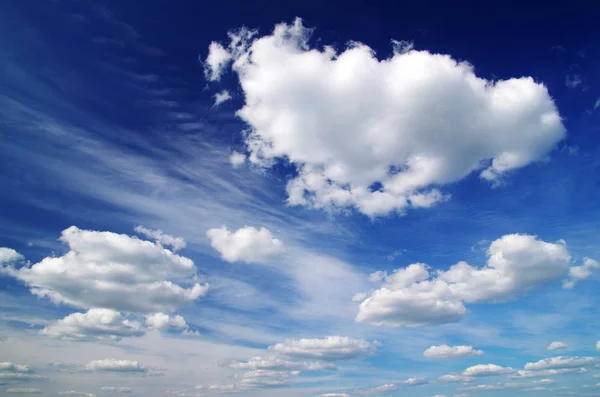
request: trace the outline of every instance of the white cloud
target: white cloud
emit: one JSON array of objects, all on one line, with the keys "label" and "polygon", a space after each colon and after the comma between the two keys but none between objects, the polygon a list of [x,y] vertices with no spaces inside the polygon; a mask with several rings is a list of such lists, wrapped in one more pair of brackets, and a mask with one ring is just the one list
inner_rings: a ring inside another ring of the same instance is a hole
[{"label": "white cloud", "polygon": [[554,380],[547,378],[539,380],[536,381],[533,381],[533,384],[550,384],[554,383]]},{"label": "white cloud", "polygon": [[493,364],[479,364],[467,368],[462,374],[465,376],[469,377],[490,376],[495,375],[508,374],[514,372],[513,368],[508,367],[504,367]]},{"label": "white cloud", "polygon": [[578,74],[568,74],[565,79],[565,83],[567,87],[571,88],[575,88],[581,85],[583,82],[582,76]]},{"label": "white cloud", "polygon": [[429,358],[459,358],[469,356],[480,356],[485,353],[481,350],[477,350],[470,346],[454,346],[442,345],[440,346],[432,346],[424,351],[423,356]]},{"label": "white cloud", "polygon": [[108,392],[125,393],[131,393],[132,391],[133,390],[129,387],[121,387],[109,386],[105,386],[100,388],[100,390],[104,392]]},{"label": "white cloud", "polygon": [[229,262],[233,262],[242,261],[250,263],[260,263],[269,261],[280,255],[284,250],[284,246],[282,242],[273,236],[270,230],[264,227],[257,229],[251,226],[245,226],[235,231],[230,231],[227,227],[209,229],[206,234],[210,240],[212,247],[220,253],[222,259]]},{"label": "white cloud", "polygon": [[319,397],[351,397],[349,394],[345,393],[326,393],[318,396]]},{"label": "white cloud", "polygon": [[0,362],[0,372],[15,372],[26,373],[31,372],[31,370],[29,366],[21,364],[17,364],[10,362]]},{"label": "white cloud", "polygon": [[[466,62],[458,62],[447,55],[397,48],[388,59],[379,61],[370,47],[354,42],[339,54],[330,46],[311,48],[308,43],[312,30],[305,28],[299,18],[292,25],[278,24],[271,35],[256,37],[251,34],[230,35],[231,43],[228,50],[214,42],[210,44],[208,64],[218,66],[209,68],[208,79],[217,79],[230,59],[245,95],[245,106],[237,113],[252,128],[245,137],[251,163],[266,166],[281,158],[297,166],[298,173],[287,186],[289,204],[321,208],[352,207],[369,216],[383,215],[393,211],[401,212],[411,207],[429,207],[449,197],[432,186],[440,186],[460,180],[476,171],[484,179],[496,181],[509,171],[523,167],[546,156],[566,134],[556,107],[545,86],[528,77],[493,82],[477,77],[472,66]],[[378,182],[381,189],[370,189]]]},{"label": "white cloud", "polygon": [[429,383],[427,379],[423,378],[418,378],[412,377],[398,383],[401,385],[408,386],[415,386],[424,385]]},{"label": "white cloud", "polygon": [[144,366],[137,361],[126,360],[108,359],[101,360],[95,360],[88,363],[83,368],[88,371],[101,372],[131,373],[146,373],[150,372],[150,369]]},{"label": "white cloud", "polygon": [[329,336],[322,339],[298,339],[300,340],[288,339],[284,342],[268,347],[269,351],[291,357],[300,358],[317,359],[330,361],[337,360],[346,360],[368,356],[375,353],[376,349],[374,344],[363,339],[353,339],[348,337],[336,336]]},{"label": "white cloud", "polygon": [[570,368],[583,367],[587,366],[592,365],[597,362],[597,359],[593,357],[578,357],[556,356],[558,357],[546,358],[541,360],[537,362],[530,362],[525,365],[525,370],[540,370],[555,369]]},{"label": "white cloud", "polygon": [[249,360],[245,362],[236,361],[230,364],[230,368],[236,369],[251,370],[263,369],[266,370],[299,370],[310,371],[333,370],[337,369],[332,363],[314,362],[299,362],[286,360],[273,356],[268,356],[266,357],[253,357]]},{"label": "white cloud", "polygon": [[41,390],[38,388],[9,388],[5,390],[6,393],[15,394],[40,394]]},{"label": "white cloud", "polygon": [[448,374],[439,377],[438,380],[445,382],[450,382],[454,383],[454,382],[458,383],[458,382],[462,383],[466,383],[474,381],[474,378],[469,376],[460,375],[452,374]]},{"label": "white cloud", "polygon": [[209,47],[209,52],[207,57],[204,63],[204,70],[206,78],[211,81],[219,81],[224,70],[224,69],[231,60],[232,58],[231,54],[220,43],[212,42]]},{"label": "white cloud", "polygon": [[437,394],[432,397],[447,397],[444,395]]},{"label": "white cloud", "polygon": [[228,90],[223,90],[220,92],[215,94],[214,97],[215,99],[213,107],[217,107],[221,104],[231,99],[232,99],[232,97],[229,92]]},{"label": "white cloud", "polygon": [[4,247],[0,247],[0,264],[2,264],[19,260],[23,259],[23,256],[16,251],[10,248]]},{"label": "white cloud", "polygon": [[510,234],[493,241],[487,251],[488,260],[487,265],[481,268],[474,267],[465,262],[459,262],[446,271],[439,271],[432,273],[427,265],[419,263],[395,270],[390,276],[385,272],[374,272],[368,279],[374,281],[382,280],[384,284],[360,303],[356,321],[383,326],[417,326],[452,322],[460,320],[467,312],[464,303],[498,302],[513,299],[537,286],[547,284],[563,276],[568,270],[571,257],[564,243],[548,243],[529,235]]},{"label": "white cloud", "polygon": [[466,391],[495,391],[521,387],[524,385],[516,383],[499,383],[497,384],[483,384],[470,386],[460,389]]},{"label": "white cloud", "polygon": [[65,391],[59,392],[56,394],[61,395],[69,396],[82,397],[95,397],[95,395],[91,393],[82,392],[73,390],[68,390],[70,391]]},{"label": "white cloud", "polygon": [[235,151],[234,151],[229,155],[229,160],[231,164],[234,168],[236,168],[244,164],[246,160],[246,155],[242,153]]},{"label": "white cloud", "polygon": [[563,368],[561,369],[554,369],[538,370],[534,371],[530,370],[519,370],[512,374],[510,377],[514,379],[534,378],[541,377],[552,376],[562,374],[567,374],[574,373],[578,374],[590,372],[587,368]]},{"label": "white cloud", "polygon": [[565,343],[560,341],[554,341],[548,345],[547,350],[551,350],[549,351],[555,350],[564,349],[568,347],[569,346]]},{"label": "white cloud", "polygon": [[146,323],[150,329],[166,330],[170,327],[182,329],[187,329],[188,325],[183,317],[179,315],[170,315],[163,313],[158,312],[146,316]]},{"label": "white cloud", "polygon": [[596,342],[596,350],[600,351],[600,340]]},{"label": "white cloud", "polygon": [[373,388],[368,391],[371,393],[384,393],[397,390],[399,388],[394,384],[383,384],[383,385]]},{"label": "white cloud", "polygon": [[147,228],[141,225],[137,225],[134,230],[138,233],[147,237],[155,240],[159,245],[172,247],[174,252],[187,247],[187,242],[181,237],[176,237],[165,233],[161,230],[156,230]]},{"label": "white cloud", "polygon": [[289,385],[289,378],[300,373],[297,371],[278,371],[264,370],[255,370],[247,372],[237,376],[238,380],[238,386],[242,388],[275,388],[287,386]]},{"label": "white cloud", "polygon": [[5,361],[6,362],[0,362],[0,384],[16,383],[20,383],[45,379],[39,375],[34,374],[30,367],[26,365]]},{"label": "white cloud", "polygon": [[110,309],[91,309],[84,313],[73,313],[60,320],[53,322],[39,332],[43,335],[49,337],[68,340],[100,340],[105,339],[114,340],[118,340],[124,337],[142,336],[145,331],[142,325],[135,321],[128,320],[122,316],[120,312]]},{"label": "white cloud", "polygon": [[600,269],[600,263],[590,258],[585,257],[582,265],[578,266],[571,267],[569,270],[568,279],[563,282],[563,288],[569,289],[573,288],[578,281],[584,280],[590,277],[594,271]]},{"label": "white cloud", "polygon": [[[63,303],[82,308],[105,308],[128,312],[171,312],[184,303],[194,301],[207,292],[208,286],[196,282],[196,270],[193,260],[180,256],[158,244],[122,234],[84,230],[72,226],[62,232],[60,240],[69,246],[70,251],[62,256],[45,258],[37,264],[16,269],[11,267],[0,268],[5,272],[23,281],[30,287],[30,291],[39,297],[48,298],[56,303]],[[184,281],[189,284],[189,288],[176,284],[175,279],[179,282]]]}]

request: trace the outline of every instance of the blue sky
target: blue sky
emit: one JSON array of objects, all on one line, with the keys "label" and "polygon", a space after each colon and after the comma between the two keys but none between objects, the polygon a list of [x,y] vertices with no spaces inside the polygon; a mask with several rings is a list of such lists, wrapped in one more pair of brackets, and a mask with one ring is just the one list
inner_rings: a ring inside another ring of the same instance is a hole
[{"label": "blue sky", "polygon": [[549,396],[600,394],[600,339],[597,307],[600,252],[597,235],[600,156],[597,136],[600,113],[596,10],[524,7],[458,9],[420,4],[378,6],[365,2],[281,4],[274,2],[181,2],[53,1],[30,3],[6,0],[0,3],[0,180],[3,190],[0,204],[0,395],[91,395],[195,396],[233,394],[253,396],[505,396],[515,393]]}]

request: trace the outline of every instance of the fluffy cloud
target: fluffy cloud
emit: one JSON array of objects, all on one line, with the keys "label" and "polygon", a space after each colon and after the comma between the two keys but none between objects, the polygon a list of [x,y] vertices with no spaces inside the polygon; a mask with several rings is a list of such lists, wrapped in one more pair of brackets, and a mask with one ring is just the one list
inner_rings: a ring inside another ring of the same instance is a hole
[{"label": "fluffy cloud", "polygon": [[11,262],[23,259],[23,256],[16,251],[10,248],[2,247],[0,247],[0,264]]},{"label": "fluffy cloud", "polygon": [[370,389],[369,392],[374,393],[384,393],[397,390],[399,388],[394,384],[386,384]]},{"label": "fluffy cloud", "polygon": [[262,227],[259,229],[249,226],[243,227],[233,232],[224,226],[220,228],[209,229],[206,234],[210,241],[213,248],[218,251],[222,259],[229,262],[243,261],[250,263],[258,263],[270,261],[282,253],[284,249],[283,243],[274,237],[269,229]]},{"label": "fluffy cloud", "polygon": [[521,370],[517,371],[510,376],[511,378],[516,379],[533,378],[551,376],[562,374],[580,374],[589,372],[588,368],[563,368],[561,369],[551,369],[531,371],[532,370]]},{"label": "fluffy cloud", "polygon": [[487,265],[481,268],[474,267],[465,262],[459,262],[448,270],[432,273],[427,265],[420,263],[412,264],[405,268],[398,269],[391,274],[384,272],[373,273],[369,278],[373,282],[381,280],[384,284],[360,303],[356,321],[383,326],[417,326],[452,322],[461,319],[467,312],[464,303],[498,302],[515,298],[537,286],[547,284],[558,279],[567,273],[571,257],[564,243],[548,243],[529,235],[510,234],[493,241],[487,251],[488,260]]},{"label": "fluffy cloud", "polygon": [[9,388],[5,390],[6,393],[15,394],[40,394],[41,390],[38,388]]},{"label": "fluffy cloud", "polygon": [[181,237],[177,237],[167,234],[160,230],[150,229],[140,225],[137,225],[134,230],[138,233],[142,235],[155,240],[159,244],[163,246],[168,246],[172,247],[173,251],[177,251],[186,247],[187,247],[187,242]]},{"label": "fluffy cloud", "polygon": [[289,386],[289,378],[300,373],[297,371],[282,371],[260,370],[256,370],[250,371],[237,376],[238,380],[238,387],[255,389],[266,388],[276,388]]},{"label": "fluffy cloud", "polygon": [[132,393],[132,389],[128,387],[123,387],[107,386],[103,386],[105,387],[101,387],[101,391],[106,392],[128,393]]},{"label": "fluffy cloud", "polygon": [[38,375],[34,374],[30,367],[26,365],[21,364],[17,364],[10,362],[0,362],[0,384],[16,383],[20,383],[45,379]]},{"label": "fluffy cloud", "polygon": [[253,357],[249,360],[245,362],[234,362],[230,364],[230,368],[246,370],[255,370],[259,369],[268,370],[299,370],[310,371],[333,370],[337,369],[332,363],[314,362],[299,362],[286,360],[273,356],[268,356],[266,357]]},{"label": "fluffy cloud", "polygon": [[233,98],[231,96],[229,92],[230,91],[224,90],[214,95],[215,100],[213,106],[216,107],[225,102]]},{"label": "fluffy cloud", "polygon": [[237,113],[250,127],[245,139],[251,163],[268,166],[283,158],[296,166],[297,174],[287,185],[288,203],[319,208],[352,207],[369,216],[383,215],[392,211],[401,212],[410,207],[429,207],[449,197],[434,187],[457,181],[476,171],[484,180],[497,181],[506,173],[544,158],[565,136],[565,129],[555,105],[545,86],[528,77],[491,81],[476,76],[472,65],[454,60],[451,56],[415,50],[397,45],[390,57],[380,61],[369,46],[354,42],[339,54],[332,46],[312,47],[308,43],[313,30],[304,27],[300,18],[292,24],[278,24],[271,34],[260,37],[254,31],[242,30],[229,34],[230,42],[227,48],[215,42],[211,43],[206,63],[208,80],[217,80],[230,61],[245,95],[245,104]]},{"label": "fluffy cloud", "polygon": [[432,346],[424,351],[423,356],[429,358],[459,358],[469,356],[480,356],[485,353],[481,350],[477,350],[470,346],[454,346],[442,345],[440,346]]},{"label": "fluffy cloud", "polygon": [[461,375],[452,374],[449,374],[438,377],[440,378],[437,379],[444,382],[448,382],[465,383],[471,382],[475,379],[473,377]]},{"label": "fluffy cloud", "polygon": [[421,385],[428,384],[428,380],[424,378],[416,378],[412,377],[398,383],[401,385],[408,386],[417,386]]},{"label": "fluffy cloud", "polygon": [[553,369],[572,368],[583,367],[592,365],[597,362],[597,359],[593,357],[576,357],[558,356],[555,357],[543,359],[537,362],[530,362],[525,365],[525,370],[544,370]]},{"label": "fluffy cloud", "polygon": [[[11,267],[1,267],[2,271],[23,281],[30,287],[31,292],[39,297],[49,298],[56,303],[63,303],[82,308],[105,308],[128,312],[171,312],[184,303],[193,301],[206,293],[209,286],[196,282],[196,267],[190,259],[178,255],[158,244],[122,234],[84,230],[72,226],[62,232],[60,240],[69,246],[69,252],[60,257],[47,257],[38,263],[18,269]],[[176,284],[175,279],[179,282],[186,280],[190,288]]]},{"label": "fluffy cloud", "polygon": [[462,374],[463,376],[470,377],[488,376],[495,375],[508,374],[514,372],[513,368],[508,367],[504,367],[493,364],[479,364],[467,368]]},{"label": "fluffy cloud", "polygon": [[336,336],[329,336],[322,339],[298,339],[300,340],[288,339],[284,342],[268,347],[269,351],[291,357],[298,358],[318,359],[330,361],[337,360],[345,360],[363,357],[374,354],[377,349],[374,344],[363,339],[353,339],[348,337]]},{"label": "fluffy cloud", "polygon": [[551,350],[549,351],[563,349],[568,347],[569,346],[565,343],[560,341],[554,341],[548,345],[547,350]]},{"label": "fluffy cloud", "polygon": [[163,313],[154,313],[146,316],[146,323],[150,329],[166,330],[170,327],[182,329],[187,329],[188,325],[183,317],[179,315],[170,315]]},{"label": "fluffy cloud", "polygon": [[136,361],[125,360],[107,359],[102,360],[95,360],[88,363],[83,368],[88,371],[99,372],[133,373],[150,373],[150,368],[144,366]]},{"label": "fluffy cloud", "polygon": [[600,263],[590,258],[585,257],[582,265],[578,266],[571,267],[569,270],[568,279],[563,282],[563,288],[570,289],[574,287],[578,281],[584,280],[590,277],[594,271],[600,269]]},{"label": "fluffy cloud", "polygon": [[246,155],[242,153],[235,151],[234,151],[229,155],[229,160],[231,164],[235,169],[245,163],[246,159]]},{"label": "fluffy cloud", "polygon": [[85,313],[73,313],[60,320],[54,322],[46,326],[41,332],[44,336],[67,340],[100,340],[104,339],[115,340],[119,340],[124,337],[142,336],[145,331],[140,323],[126,319],[117,311],[110,309],[91,309]]}]

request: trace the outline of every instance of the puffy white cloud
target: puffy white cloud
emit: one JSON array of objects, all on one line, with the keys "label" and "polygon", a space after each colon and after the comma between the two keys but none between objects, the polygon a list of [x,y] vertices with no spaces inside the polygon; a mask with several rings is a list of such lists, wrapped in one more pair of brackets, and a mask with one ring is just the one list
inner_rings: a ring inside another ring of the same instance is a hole
[{"label": "puffy white cloud", "polygon": [[4,392],[11,394],[40,394],[41,390],[38,388],[8,388]]},{"label": "puffy white cloud", "polygon": [[578,281],[584,280],[590,277],[594,271],[600,269],[600,263],[590,258],[585,257],[582,265],[578,266],[571,267],[569,270],[568,279],[563,282],[563,288],[570,289],[574,287]]},{"label": "puffy white cloud", "polygon": [[229,155],[229,160],[231,164],[234,168],[236,168],[244,164],[246,160],[246,155],[242,153],[235,151],[234,151]]},{"label": "puffy white cloud", "polygon": [[327,361],[342,360],[346,360],[368,356],[375,353],[376,349],[374,344],[363,339],[355,339],[347,337],[337,336],[329,336],[322,339],[288,339],[283,342],[269,347],[269,351],[291,357],[300,358],[318,359]]},{"label": "puffy white cloud", "polygon": [[121,387],[109,386],[105,386],[100,388],[100,390],[104,392],[108,392],[125,393],[131,393],[132,391],[133,390],[129,387]]},{"label": "puffy white cloud", "polygon": [[531,371],[532,370],[519,370],[512,374],[510,377],[514,379],[533,378],[551,376],[562,374],[580,374],[589,372],[588,368],[564,368],[560,369],[551,369]]},{"label": "puffy white cloud", "polygon": [[592,365],[597,362],[597,358],[591,357],[579,357],[575,356],[571,357],[563,356],[556,356],[558,357],[546,358],[541,360],[537,362],[530,362],[525,365],[525,370],[540,370],[555,369],[570,368],[583,367]]},{"label": "puffy white cloud", "polygon": [[[121,234],[84,230],[72,226],[62,232],[60,240],[69,246],[69,252],[60,257],[47,257],[38,263],[18,269],[11,267],[2,267],[2,271],[23,281],[30,287],[30,291],[39,297],[46,297],[57,303],[63,303],[82,308],[105,308],[128,312],[168,312],[173,311],[182,304],[193,301],[206,293],[209,286],[196,282],[196,267],[190,259],[180,256],[156,243]],[[189,288],[176,284],[175,280],[181,282],[185,280],[190,284]]]},{"label": "puffy white cloud", "polygon": [[188,325],[183,317],[179,315],[170,315],[163,313],[158,312],[146,316],[146,323],[150,329],[166,330],[170,327],[182,329],[187,329]]},{"label": "puffy white cloud", "polygon": [[230,231],[227,227],[209,229],[206,233],[211,243],[212,247],[220,253],[222,259],[229,262],[243,261],[250,263],[258,263],[270,261],[280,255],[284,250],[284,246],[282,242],[273,236],[270,230],[264,227],[257,229],[251,226],[245,226],[235,231]]},{"label": "puffy white cloud", "polygon": [[529,76],[492,82],[476,76],[472,65],[454,60],[451,56],[413,50],[398,44],[389,58],[379,61],[369,46],[354,42],[339,54],[331,45],[311,49],[309,42],[312,30],[304,27],[300,18],[292,24],[278,24],[271,34],[259,37],[246,29],[231,35],[228,49],[214,42],[209,47],[207,78],[217,80],[230,60],[245,96],[245,105],[237,113],[251,127],[245,137],[251,163],[268,166],[281,158],[296,165],[298,173],[287,185],[288,203],[319,208],[353,207],[370,216],[382,215],[394,211],[401,212],[410,207],[428,207],[449,197],[432,186],[440,186],[460,180],[475,171],[485,180],[497,181],[506,173],[544,158],[565,136],[565,129],[555,105],[545,86]]},{"label": "puffy white cloud", "polygon": [[448,374],[439,377],[438,380],[445,382],[467,383],[470,382],[474,381],[474,378],[469,376],[460,375],[452,374]]},{"label": "puffy white cloud", "polygon": [[101,372],[133,373],[147,373],[151,370],[149,368],[144,366],[136,361],[127,360],[107,359],[101,360],[95,360],[88,363],[83,368],[88,371]]},{"label": "puffy white cloud", "polygon": [[383,385],[373,388],[368,391],[371,393],[384,393],[397,390],[399,388],[394,384],[383,384]]},{"label": "puffy white cloud", "polygon": [[223,90],[220,92],[215,94],[214,97],[215,99],[213,107],[216,107],[225,102],[231,99],[232,99],[232,97],[229,92],[228,90]]},{"label": "puffy white cloud", "polygon": [[473,349],[473,346],[455,346],[441,345],[439,346],[432,346],[424,351],[423,356],[429,358],[459,358],[469,356],[480,356],[485,353],[481,350]]},{"label": "puffy white cloud", "polygon": [[155,240],[159,244],[163,246],[170,246],[175,252],[186,247],[187,247],[187,242],[181,237],[176,237],[165,233],[161,230],[156,230],[147,228],[141,225],[137,225],[134,230],[138,233],[142,235]]},{"label": "puffy white cloud", "polygon": [[420,263],[412,264],[405,268],[398,269],[389,275],[385,272],[375,272],[368,277],[370,281],[383,281],[383,285],[360,303],[356,321],[383,326],[417,326],[453,322],[461,319],[468,312],[463,303],[499,302],[515,298],[537,286],[547,284],[562,277],[568,270],[571,256],[563,243],[548,243],[529,235],[510,234],[493,241],[487,251],[488,260],[487,265],[481,268],[474,267],[465,262],[459,262],[446,271],[439,271],[432,273],[427,265]]},{"label": "puffy white cloud", "polygon": [[91,309],[84,313],[73,313],[60,320],[51,323],[39,332],[43,335],[49,337],[67,340],[100,340],[104,339],[115,340],[119,340],[124,337],[129,337],[142,336],[145,331],[142,325],[135,321],[129,320],[122,316],[120,312],[110,309]]},{"label": "puffy white cloud", "polygon": [[23,256],[13,249],[5,247],[0,247],[0,264],[11,262],[23,259]]},{"label": "puffy white cloud", "polygon": [[318,361],[314,362],[300,362],[285,360],[275,356],[268,356],[266,357],[253,357],[249,360],[245,362],[236,361],[230,364],[230,368],[246,370],[255,370],[259,369],[268,370],[298,370],[311,371],[334,370],[336,369],[335,365]]},{"label": "puffy white cloud", "polygon": [[514,372],[513,368],[507,367],[503,367],[498,365],[492,364],[479,364],[469,367],[463,371],[462,375],[469,377],[490,376],[495,375],[508,374]]},{"label": "puffy white cloud", "polygon": [[398,383],[401,385],[408,386],[417,386],[427,384],[429,383],[427,379],[423,378],[418,378],[412,377]]},{"label": "puffy white cloud", "polygon": [[551,350],[549,351],[555,350],[564,349],[568,347],[569,346],[565,343],[560,341],[554,341],[548,345],[547,350]]}]

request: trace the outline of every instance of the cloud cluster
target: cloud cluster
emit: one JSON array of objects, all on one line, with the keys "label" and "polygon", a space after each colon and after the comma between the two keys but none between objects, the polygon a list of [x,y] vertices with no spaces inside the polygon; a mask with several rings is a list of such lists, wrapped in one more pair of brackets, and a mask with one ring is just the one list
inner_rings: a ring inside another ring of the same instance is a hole
[{"label": "cloud cluster", "polygon": [[486,266],[479,268],[474,267],[465,262],[459,262],[446,271],[432,272],[427,265],[420,263],[412,264],[405,268],[398,269],[391,274],[384,272],[376,272],[369,277],[372,282],[383,281],[381,287],[367,295],[360,305],[355,321],[384,326],[415,326],[446,323],[460,320],[467,312],[464,303],[500,302],[512,299],[538,286],[550,283],[564,276],[568,271],[571,258],[566,247],[562,242],[554,243],[545,242],[532,235],[510,234],[502,237],[491,243],[487,251],[488,260]]},{"label": "cloud cluster", "polygon": [[268,350],[275,353],[290,357],[304,359],[315,359],[328,361],[345,360],[364,357],[374,354],[376,350],[376,346],[372,343],[363,339],[355,339],[347,337],[337,336],[329,336],[322,339],[288,339],[283,342],[269,347]]},{"label": "cloud cluster", "polygon": [[251,226],[245,226],[235,231],[230,231],[227,227],[209,229],[206,234],[210,241],[213,248],[218,251],[222,259],[229,262],[234,262],[241,261],[249,263],[262,263],[270,261],[280,255],[284,250],[284,246],[281,240],[274,237],[269,229],[262,227],[258,229]]},{"label": "cloud cluster", "polygon": [[230,368],[245,370],[256,370],[260,369],[267,370],[295,370],[312,371],[333,370],[337,369],[334,364],[317,361],[311,362],[304,362],[292,361],[273,356],[268,356],[264,357],[253,357],[247,361],[237,361],[230,364]]},{"label": "cloud cluster", "polygon": [[297,18],[293,24],[278,24],[272,33],[260,37],[255,30],[242,29],[229,33],[229,45],[211,42],[205,64],[206,77],[217,81],[229,66],[236,73],[245,98],[245,105],[237,113],[251,127],[244,137],[250,161],[260,166],[271,166],[277,160],[286,160],[296,167],[298,174],[287,184],[288,204],[320,208],[354,208],[370,217],[430,206],[449,198],[436,187],[457,181],[476,171],[483,180],[498,182],[506,173],[544,158],[565,136],[565,129],[555,105],[545,86],[529,77],[490,81],[476,76],[472,64],[457,61],[449,56],[398,45],[387,59],[379,60],[372,49],[355,41],[339,53],[332,46],[312,47],[309,42],[312,32]]},{"label": "cloud cluster", "polygon": [[473,349],[473,346],[455,346],[441,345],[439,346],[432,346],[424,351],[423,356],[429,358],[459,358],[469,356],[480,356],[485,353],[481,350]]},{"label": "cloud cluster", "polygon": [[563,282],[563,288],[567,289],[571,289],[575,286],[577,282],[582,281],[590,277],[594,271],[600,270],[600,263],[590,258],[585,257],[582,265],[578,266],[571,267],[569,270],[569,278]]},{"label": "cloud cluster", "polygon": [[21,364],[17,364],[12,362],[0,362],[0,384],[21,383],[44,379],[42,376],[35,374],[29,366]]}]

